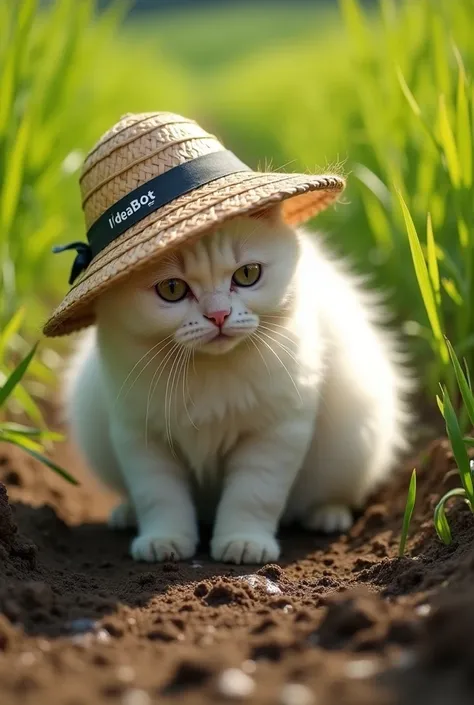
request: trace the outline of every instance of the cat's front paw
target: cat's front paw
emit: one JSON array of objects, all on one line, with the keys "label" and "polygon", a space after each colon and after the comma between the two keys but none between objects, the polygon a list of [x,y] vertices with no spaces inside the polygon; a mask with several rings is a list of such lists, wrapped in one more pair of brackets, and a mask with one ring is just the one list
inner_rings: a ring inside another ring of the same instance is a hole
[{"label": "cat's front paw", "polygon": [[320,506],[312,510],[304,519],[302,523],[305,528],[311,531],[327,533],[327,534],[337,532],[346,531],[353,525],[353,517],[351,509],[347,505],[329,504],[328,505]]},{"label": "cat's front paw", "polygon": [[262,564],[274,562],[279,558],[280,550],[277,540],[271,535],[264,534],[260,535],[246,535],[216,536],[212,539],[211,546],[211,554],[214,560],[223,562],[239,564]]},{"label": "cat's front paw", "polygon": [[108,519],[108,527],[115,530],[120,530],[136,526],[136,514],[134,508],[129,501],[124,501],[112,509]]},{"label": "cat's front paw", "polygon": [[187,536],[181,536],[177,535],[171,536],[148,534],[138,536],[134,539],[131,545],[131,555],[136,561],[156,562],[185,560],[192,557],[195,553],[197,541]]}]

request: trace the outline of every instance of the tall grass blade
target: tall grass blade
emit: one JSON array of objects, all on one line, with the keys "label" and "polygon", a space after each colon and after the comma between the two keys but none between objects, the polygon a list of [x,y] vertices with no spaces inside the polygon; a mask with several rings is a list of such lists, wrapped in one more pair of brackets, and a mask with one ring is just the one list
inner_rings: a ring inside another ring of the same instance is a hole
[{"label": "tall grass blade", "polygon": [[397,66],[396,71],[399,84],[402,91],[407,101],[413,112],[416,117],[421,118],[422,114],[421,109],[418,104],[406,81],[404,76],[399,66]]},{"label": "tall grass blade", "polygon": [[22,424],[12,422],[10,423],[6,422],[1,425],[2,432],[13,433],[25,437],[37,439],[42,443],[45,441],[55,441],[57,442],[64,441],[64,436],[59,433],[51,431],[46,431],[42,429],[25,426]]},{"label": "tall grass blade", "polygon": [[442,282],[443,289],[456,306],[463,306],[464,302],[462,297],[457,289],[454,280],[443,277]]},{"label": "tall grass blade", "polygon": [[0,75],[0,139],[5,139],[7,128],[11,113],[11,109],[14,97],[15,85],[15,53],[9,50],[3,65],[3,69]]},{"label": "tall grass blade", "polygon": [[445,414],[443,401],[439,395],[436,395],[436,401],[438,408],[440,412],[444,419]]},{"label": "tall grass blade", "polygon": [[5,430],[3,423],[0,427],[0,439],[5,442],[14,444],[22,447],[26,450],[36,452],[41,452],[43,449],[41,443],[30,436],[13,431]]},{"label": "tall grass blade", "polygon": [[468,188],[472,187],[472,177],[473,167],[472,162],[473,158],[472,151],[472,132],[469,109],[466,87],[466,78],[462,62],[459,67],[457,94],[456,120],[457,119],[456,133],[459,157],[461,165],[462,179],[464,186]]},{"label": "tall grass blade", "polygon": [[385,251],[393,249],[392,235],[389,220],[383,207],[377,197],[368,188],[363,188],[361,193],[368,221],[375,240],[380,247]]},{"label": "tall grass blade", "polygon": [[404,556],[406,544],[407,539],[412,516],[416,500],[416,469],[413,469],[410,481],[404,514],[401,537],[399,547],[399,557]]},{"label": "tall grass blade", "polygon": [[461,171],[457,149],[447,110],[445,96],[441,95],[439,99],[439,121],[440,139],[444,152],[448,170],[453,185],[457,190],[461,184]]},{"label": "tall grass blade", "polygon": [[79,484],[78,480],[63,468],[41,453],[25,446],[22,440],[16,440],[8,439],[8,442],[21,448],[31,456],[54,471],[64,479],[77,487]]},{"label": "tall grass blade", "polygon": [[405,98],[414,114],[418,119],[419,123],[423,127],[425,132],[433,146],[438,150],[439,146],[435,136],[430,126],[426,120],[419,105],[409,87],[399,66],[396,66],[396,72],[399,84],[399,85]]},{"label": "tall grass blade", "polygon": [[434,337],[437,343],[437,347],[443,363],[449,362],[449,356],[442,332],[439,309],[437,305],[434,290],[432,286],[422,249],[414,223],[409,210],[400,191],[396,190],[401,205],[407,231],[412,258],[419,287]]},{"label": "tall grass blade", "polygon": [[32,121],[32,117],[30,113],[26,111],[19,127],[14,144],[7,154],[6,163],[6,172],[8,177],[2,185],[0,209],[0,227],[7,235],[10,231],[15,215],[17,209],[21,191],[24,166],[31,131]]},{"label": "tall grass blade", "polygon": [[428,270],[431,282],[438,311],[441,311],[440,279],[439,275],[438,262],[436,252],[436,246],[433,231],[431,216],[428,212],[427,221],[427,258]]},{"label": "tall grass blade", "polygon": [[436,78],[436,85],[439,91],[446,95],[450,95],[451,89],[451,74],[449,61],[447,57],[447,47],[445,27],[441,14],[432,13],[432,27],[434,66]]},{"label": "tall grass blade", "polygon": [[31,361],[36,352],[38,344],[37,342],[28,354],[18,365],[13,371],[4,384],[0,389],[0,408],[12,393],[23,377],[26,372]]},{"label": "tall grass blade", "polygon": [[449,545],[452,541],[452,536],[448,521],[445,512],[445,505],[448,500],[454,497],[467,497],[464,488],[455,488],[444,495],[436,506],[434,513],[434,525],[438,536],[444,544]]},{"label": "tall grass blade", "polygon": [[359,51],[363,54],[367,43],[367,33],[361,8],[357,0],[339,0],[343,16],[349,30],[352,39],[355,41]]},{"label": "tall grass blade", "polygon": [[25,308],[22,307],[17,310],[0,334],[0,363],[3,361],[7,347],[13,338],[18,332],[25,318]]},{"label": "tall grass blade", "polygon": [[455,412],[447,390],[444,387],[443,392],[444,415],[447,433],[452,447],[453,453],[459,472],[461,480],[463,486],[468,500],[474,507],[474,491],[473,480],[470,469],[470,464],[463,438]]},{"label": "tall grass blade", "polygon": [[[17,384],[10,397],[15,400],[31,421],[40,426],[44,427],[44,421],[42,413],[39,407],[27,390],[22,384]],[[31,362],[30,364],[29,370],[31,370]]]},{"label": "tall grass blade", "polygon": [[454,349],[448,339],[446,342],[459,389],[471,424],[474,428],[474,396],[470,388],[469,383],[460,364]]}]

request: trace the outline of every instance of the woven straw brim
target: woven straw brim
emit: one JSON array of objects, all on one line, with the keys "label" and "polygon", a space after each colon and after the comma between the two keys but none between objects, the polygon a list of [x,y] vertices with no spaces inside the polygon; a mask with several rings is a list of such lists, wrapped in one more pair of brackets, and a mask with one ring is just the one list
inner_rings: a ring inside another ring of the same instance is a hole
[{"label": "woven straw brim", "polygon": [[93,324],[95,320],[94,304],[99,295],[130,275],[148,267],[160,259],[169,250],[190,241],[236,216],[248,214],[282,201],[285,220],[290,224],[299,224],[316,215],[336,200],[344,187],[344,180],[337,176],[315,176],[298,174],[262,173],[249,171],[234,174],[216,180],[180,197],[149,215],[130,228],[97,255],[63,300],[44,327],[45,335],[51,337],[69,334]]}]

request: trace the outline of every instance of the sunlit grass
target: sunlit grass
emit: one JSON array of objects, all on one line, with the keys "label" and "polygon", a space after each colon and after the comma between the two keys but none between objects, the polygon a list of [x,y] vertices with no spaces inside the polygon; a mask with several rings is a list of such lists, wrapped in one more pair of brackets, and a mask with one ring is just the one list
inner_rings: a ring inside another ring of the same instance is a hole
[{"label": "sunlit grass", "polygon": [[416,500],[416,469],[414,469],[411,476],[408,491],[406,504],[404,513],[401,536],[399,546],[399,557],[403,557],[405,550],[410,524]]},{"label": "sunlit grass", "polygon": [[[33,400],[22,385],[22,381],[33,361],[39,344],[34,344],[27,354],[15,365],[9,365],[8,356],[10,352],[10,344],[16,335],[21,322],[23,312],[21,309],[8,323],[0,334],[0,442],[10,444],[18,447],[71,483],[78,484],[74,477],[44,454],[45,446],[50,447],[52,442],[63,439],[59,434],[47,430],[44,424],[41,413]],[[38,423],[39,427],[33,427],[7,421],[6,414],[7,404],[13,397],[27,415]]]},{"label": "sunlit grass", "polygon": [[[445,511],[445,507],[448,501],[454,498],[462,498],[466,503],[472,513],[474,513],[474,475],[471,468],[471,462],[468,455],[468,447],[473,446],[473,438],[463,436],[460,424],[447,390],[443,386],[442,391],[442,399],[437,400],[445,421],[447,434],[450,441],[454,457],[458,470],[462,486],[451,490],[442,496],[435,509],[434,518],[435,529],[440,539],[446,544],[450,544],[452,540],[451,530]],[[448,341],[449,352],[456,380],[463,402],[463,407],[469,420],[470,426],[474,428],[474,398],[468,374],[464,372],[452,346]]]},{"label": "sunlit grass", "polygon": [[159,46],[161,54],[193,75],[203,79],[223,70],[243,60],[247,61],[277,47],[281,53],[305,36],[313,36],[317,27],[322,25],[326,29],[329,22],[335,19],[337,12],[334,6],[319,6],[307,1],[294,0],[290,3],[278,2],[271,5],[247,0],[247,2],[227,3],[209,5],[202,3],[190,4],[184,9],[161,12],[151,20],[148,14],[135,16],[127,30],[126,39],[134,46],[153,34],[155,46]]},{"label": "sunlit grass", "polygon": [[[355,0],[341,0],[342,6],[358,62],[355,74],[359,89],[361,114],[367,138],[372,148],[372,157],[356,175],[362,183],[362,189],[372,194],[365,204],[367,216],[376,203],[380,220],[389,236],[384,239],[387,261],[383,266],[384,278],[395,287],[395,303],[404,317],[415,320],[421,334],[418,350],[423,363],[426,387],[434,394],[440,380],[454,390],[453,372],[443,335],[467,358],[470,368],[474,360],[472,348],[473,312],[473,256],[472,117],[473,95],[469,75],[474,59],[463,24],[472,18],[472,5],[467,0],[456,3],[422,0],[418,3],[402,3],[400,7],[390,0],[380,2],[381,36],[386,49],[376,49],[371,57],[365,48],[370,26]],[[407,272],[405,267],[411,257],[415,263],[414,271]]]}]

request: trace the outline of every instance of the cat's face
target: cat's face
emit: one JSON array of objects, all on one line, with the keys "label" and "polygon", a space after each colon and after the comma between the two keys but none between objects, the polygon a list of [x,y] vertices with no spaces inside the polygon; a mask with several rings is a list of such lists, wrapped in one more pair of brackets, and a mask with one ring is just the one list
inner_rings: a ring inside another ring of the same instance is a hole
[{"label": "cat's face", "polygon": [[298,255],[298,246],[295,232],[282,223],[277,208],[259,218],[244,217],[232,220],[207,236],[164,257],[155,269],[138,283],[124,285],[105,303],[107,316],[117,317],[130,334],[160,340],[168,337],[181,346],[204,353],[216,355],[226,353],[257,331],[261,316],[279,313],[290,293]]}]

